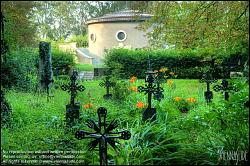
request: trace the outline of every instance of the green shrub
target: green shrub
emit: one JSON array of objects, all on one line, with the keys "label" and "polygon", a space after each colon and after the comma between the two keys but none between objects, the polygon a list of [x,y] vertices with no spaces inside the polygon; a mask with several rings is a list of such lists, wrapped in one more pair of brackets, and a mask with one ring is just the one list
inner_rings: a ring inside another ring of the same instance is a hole
[{"label": "green shrub", "polygon": [[[135,75],[139,78],[145,78],[145,72],[148,67],[148,57],[150,56],[151,61],[150,62],[153,70],[158,70],[163,67],[166,67],[177,74],[179,78],[185,78],[196,79],[201,77],[202,75],[203,68],[209,65],[208,61],[215,59],[214,69],[214,73],[217,73],[216,77],[221,78],[221,64],[233,63],[236,67],[236,60],[241,58],[243,62],[246,60],[247,54],[235,53],[232,55],[224,53],[224,56],[217,56],[217,53],[215,51],[207,49],[199,49],[193,50],[189,49],[175,50],[149,50],[141,49],[137,50],[119,49],[111,49],[107,54],[105,61],[105,65],[111,69],[118,77],[124,78],[128,78],[133,75]],[[238,70],[244,70],[241,66]],[[234,60],[230,59],[234,58]]]},{"label": "green shrub", "polygon": [[94,69],[93,65],[91,64],[76,64],[76,69],[77,67],[78,71],[93,71]]},{"label": "green shrub", "polygon": [[115,86],[113,88],[113,99],[117,101],[125,101],[127,97],[131,92],[129,90],[129,86],[128,82],[122,81],[115,81]]},{"label": "green shrub", "polygon": [[14,51],[12,51],[6,54],[6,62],[1,63],[1,78],[2,86],[5,88],[10,88],[15,87],[15,89],[26,90],[31,89],[35,86],[34,85],[32,85],[37,83],[37,79],[36,74],[37,74],[37,70],[35,66],[37,62],[38,56],[38,51],[34,49],[30,48],[21,48],[21,49]]},{"label": "green shrub", "polygon": [[59,71],[59,75],[64,74],[68,74],[71,69],[75,66],[75,60],[74,62],[75,55],[69,52],[66,52],[60,51],[57,49],[53,49],[52,52],[52,64],[54,72],[55,74],[55,71],[56,67]]},{"label": "green shrub", "polygon": [[88,36],[86,35],[82,36],[84,35],[76,35],[78,36],[74,35],[70,41],[73,42],[77,42],[76,46],[79,47],[88,47]]}]

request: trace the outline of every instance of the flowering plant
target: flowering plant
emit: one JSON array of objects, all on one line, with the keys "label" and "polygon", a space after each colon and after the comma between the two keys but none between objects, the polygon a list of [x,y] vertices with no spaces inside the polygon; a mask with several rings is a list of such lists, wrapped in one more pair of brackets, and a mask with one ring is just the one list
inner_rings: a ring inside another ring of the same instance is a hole
[{"label": "flowering plant", "polygon": [[197,101],[196,100],[196,99],[192,97],[185,99],[184,99],[181,97],[177,97],[179,96],[175,97],[174,96],[174,100],[173,98],[175,104],[180,111],[184,113],[188,112],[189,110],[195,106]]}]

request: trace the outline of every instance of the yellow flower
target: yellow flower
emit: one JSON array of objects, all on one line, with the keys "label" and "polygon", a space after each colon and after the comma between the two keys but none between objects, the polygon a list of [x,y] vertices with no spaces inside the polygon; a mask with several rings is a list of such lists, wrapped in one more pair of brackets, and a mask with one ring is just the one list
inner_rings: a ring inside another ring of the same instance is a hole
[{"label": "yellow flower", "polygon": [[163,72],[165,72],[169,69],[165,67],[166,68],[162,68],[158,71]]},{"label": "yellow flower", "polygon": [[167,80],[167,84],[170,86],[172,86],[174,81],[172,80]]},{"label": "yellow flower", "polygon": [[158,70],[154,70],[153,72],[158,73]]},{"label": "yellow flower", "polygon": [[139,108],[144,108],[145,104],[144,106],[144,103],[139,101],[138,103],[137,101],[136,107]]},{"label": "yellow flower", "polygon": [[181,99],[181,97],[175,97],[175,99],[174,97],[175,101],[179,102]]},{"label": "yellow flower", "polygon": [[194,98],[188,98],[187,101],[191,103],[197,102],[196,101],[196,99]]}]

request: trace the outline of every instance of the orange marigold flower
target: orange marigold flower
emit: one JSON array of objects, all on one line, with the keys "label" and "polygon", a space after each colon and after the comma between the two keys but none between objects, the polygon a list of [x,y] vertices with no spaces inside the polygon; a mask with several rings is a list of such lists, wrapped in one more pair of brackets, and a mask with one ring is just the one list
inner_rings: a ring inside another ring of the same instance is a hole
[{"label": "orange marigold flower", "polygon": [[130,86],[130,90],[135,91],[133,92],[138,92],[138,88],[136,86],[132,86],[131,88]]},{"label": "orange marigold flower", "polygon": [[181,100],[181,97],[175,97],[176,98],[174,98],[176,102],[177,100],[177,102]]},{"label": "orange marigold flower", "polygon": [[83,106],[83,107],[87,109],[92,107],[94,105],[90,103],[87,104]]},{"label": "orange marigold flower", "polygon": [[188,98],[187,101],[191,103],[197,102],[196,101],[196,99],[194,98]]},{"label": "orange marigold flower", "polygon": [[131,82],[129,83],[134,83],[137,79],[137,77],[133,76],[132,76],[129,81]]},{"label": "orange marigold flower", "polygon": [[136,107],[139,108],[144,108],[144,103],[139,101],[138,103],[137,101]]},{"label": "orange marigold flower", "polygon": [[158,71],[163,72],[165,72],[169,69],[165,67],[166,68],[162,68]]}]

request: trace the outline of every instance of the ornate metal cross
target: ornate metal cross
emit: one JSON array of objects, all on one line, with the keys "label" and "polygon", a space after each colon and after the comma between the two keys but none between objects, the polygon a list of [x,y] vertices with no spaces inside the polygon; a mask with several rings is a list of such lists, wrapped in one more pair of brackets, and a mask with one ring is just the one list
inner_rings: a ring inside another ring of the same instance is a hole
[{"label": "ornate metal cross", "polygon": [[207,91],[204,92],[204,96],[206,100],[207,103],[210,103],[211,101],[212,98],[213,100],[213,94],[211,90],[210,92],[210,84],[213,83],[217,82],[217,79],[213,78],[212,73],[208,71],[207,71],[199,81],[201,83],[205,82],[207,86]]},{"label": "ornate metal cross", "polygon": [[71,94],[71,100],[70,104],[73,105],[75,105],[75,98],[77,94],[77,91],[80,91],[81,92],[85,90],[85,87],[81,85],[78,85],[78,83],[76,83],[77,77],[78,74],[76,70],[73,70],[72,76],[70,77],[71,83],[67,85],[62,85],[61,87],[63,91],[69,91],[67,92]]},{"label": "ornate metal cross", "polygon": [[164,78],[163,80],[163,76],[162,72],[159,72],[158,70],[157,75],[155,81],[156,85],[157,85],[156,89],[157,89],[155,93],[154,94],[154,99],[158,100],[159,101],[164,98],[164,94],[163,93],[164,91],[162,87],[160,86],[164,79],[165,80]]},{"label": "ornate metal cross", "polygon": [[105,79],[105,81],[100,83],[99,85],[102,87],[106,87],[106,95],[103,96],[105,100],[106,99],[110,99],[112,96],[113,95],[109,93],[109,89],[115,85],[115,83],[110,81],[109,82],[110,76],[106,76]]},{"label": "ornate metal cross", "polygon": [[221,85],[216,85],[212,88],[217,92],[220,91],[224,92],[224,96],[225,100],[227,100],[228,102],[229,98],[229,92],[227,91],[233,91],[237,92],[240,90],[234,87],[228,86],[228,81],[225,79],[223,79]]},{"label": "ornate metal cross", "polygon": [[88,120],[87,125],[89,128],[95,130],[95,132],[89,132],[82,130],[76,132],[75,134],[75,138],[79,139],[79,140],[87,138],[92,138],[96,139],[92,141],[88,144],[89,150],[93,150],[99,143],[99,149],[100,165],[106,165],[108,164],[107,159],[107,143],[108,143],[114,148],[116,148],[116,143],[118,142],[113,139],[122,139],[126,140],[130,139],[131,135],[131,133],[127,130],[119,132],[110,132],[114,129],[118,127],[118,121],[116,120],[111,121],[111,122],[107,127],[106,121],[107,111],[104,107],[100,107],[97,111],[98,115],[98,124],[96,124],[92,119]]},{"label": "ornate metal cross", "polygon": [[156,95],[156,94],[158,90],[155,84],[153,84],[155,79],[154,76],[156,73],[152,71],[150,63],[150,59],[148,58],[148,71],[144,73],[146,74],[145,82],[149,83],[148,84],[144,86],[146,87],[140,86],[139,85],[138,90],[140,93],[143,92],[146,94],[148,94],[148,106],[146,110],[144,111],[143,115],[143,119],[144,121],[150,119],[152,121],[156,120],[156,110],[155,108],[151,108],[152,100],[152,94]]}]

